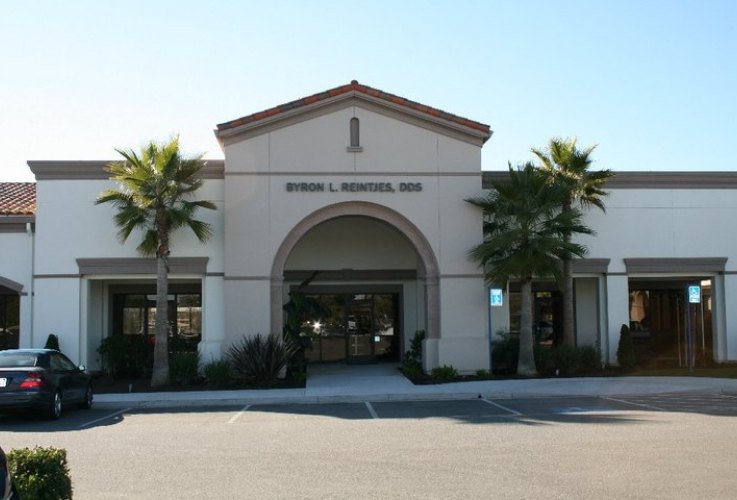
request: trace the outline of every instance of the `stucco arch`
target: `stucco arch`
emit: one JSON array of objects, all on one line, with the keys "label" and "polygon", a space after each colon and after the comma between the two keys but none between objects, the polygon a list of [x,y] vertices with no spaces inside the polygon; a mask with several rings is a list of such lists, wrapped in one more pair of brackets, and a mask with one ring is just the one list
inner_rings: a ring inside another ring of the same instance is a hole
[{"label": "stucco arch", "polygon": [[425,305],[426,317],[425,326],[427,338],[439,338],[439,273],[436,257],[428,241],[419,229],[405,217],[396,211],[381,205],[368,202],[352,201],[333,204],[319,209],[303,218],[287,235],[276,252],[270,274],[271,290],[270,304],[271,312],[271,331],[280,332],[283,328],[283,314],[282,310],[284,269],[288,258],[292,251],[306,233],[319,224],[338,217],[351,216],[359,216],[373,218],[387,223],[403,234],[414,247],[420,259],[422,266],[418,277],[425,282]]}]

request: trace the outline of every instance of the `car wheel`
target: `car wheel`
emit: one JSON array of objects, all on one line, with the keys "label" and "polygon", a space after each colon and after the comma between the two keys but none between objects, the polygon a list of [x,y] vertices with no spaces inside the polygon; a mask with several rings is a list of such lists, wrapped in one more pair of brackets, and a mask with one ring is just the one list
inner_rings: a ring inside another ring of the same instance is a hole
[{"label": "car wheel", "polygon": [[48,410],[48,414],[47,415],[49,419],[57,419],[61,416],[62,410],[62,396],[60,391],[56,391],[53,398],[51,405]]},{"label": "car wheel", "polygon": [[83,401],[80,404],[80,408],[83,409],[89,409],[92,407],[93,397],[93,390],[91,385],[88,385],[86,390],[85,393]]}]

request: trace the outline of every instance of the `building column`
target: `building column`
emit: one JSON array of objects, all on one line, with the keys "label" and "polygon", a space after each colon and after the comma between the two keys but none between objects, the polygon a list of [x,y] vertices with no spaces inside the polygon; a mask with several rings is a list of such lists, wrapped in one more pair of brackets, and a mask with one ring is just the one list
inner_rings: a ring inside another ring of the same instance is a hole
[{"label": "building column", "polygon": [[21,348],[30,348],[33,344],[33,323],[33,297],[31,293],[24,292],[19,294],[19,346]]},{"label": "building column", "polygon": [[197,349],[204,364],[222,358],[225,340],[225,329],[224,325],[225,315],[224,292],[224,281],[222,277],[206,276],[201,280],[202,314],[202,338]]},{"label": "building column", "polygon": [[284,325],[283,298],[283,287],[284,281],[283,276],[272,275],[270,283],[270,315],[271,333],[280,335],[283,331]]},{"label": "building column", "polygon": [[608,321],[607,328],[607,341],[608,363],[617,365],[617,351],[619,340],[620,329],[623,324],[629,326],[629,288],[627,275],[613,275],[611,274],[607,276],[606,289]]},{"label": "building column", "polygon": [[436,276],[429,276],[425,279],[426,301],[426,330],[427,338],[436,339],[440,338],[440,307],[439,284],[439,278]]},{"label": "building column", "polygon": [[79,330],[78,351],[76,355],[77,364],[84,364],[89,367],[88,351],[89,349],[88,340],[88,333],[90,318],[89,319],[90,311],[90,290],[91,284],[89,279],[83,277],[80,279],[79,296]]},{"label": "building column", "polygon": [[724,285],[723,306],[721,308],[724,312],[724,331],[720,335],[719,351],[721,355],[726,356],[721,361],[737,361],[737,308],[731,307],[725,307],[729,300],[733,300],[737,295],[737,275],[728,274],[722,277]]},{"label": "building column", "polygon": [[439,339],[440,335],[439,328],[439,280],[437,276],[432,277],[425,277],[424,282],[425,336],[422,352],[423,356],[423,371],[428,372],[439,365]]},{"label": "building column", "polygon": [[599,347],[600,337],[600,331],[599,312],[598,305],[600,301],[599,296],[599,278],[591,277],[576,277],[574,280],[574,294],[575,300],[574,304],[576,336],[576,346],[594,346]]},{"label": "building column", "polygon": [[608,363],[610,350],[608,340],[608,316],[607,278],[605,274],[597,278],[597,294],[598,298],[597,302],[598,314],[598,346],[600,350],[600,358],[602,363]]}]

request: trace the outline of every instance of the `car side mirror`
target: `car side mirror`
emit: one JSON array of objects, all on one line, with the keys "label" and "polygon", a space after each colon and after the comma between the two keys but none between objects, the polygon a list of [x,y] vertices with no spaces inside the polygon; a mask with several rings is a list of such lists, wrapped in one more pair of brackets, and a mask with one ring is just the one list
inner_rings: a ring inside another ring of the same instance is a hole
[{"label": "car side mirror", "polygon": [[83,364],[82,364],[78,366],[79,371],[83,372],[86,371],[86,366]]}]

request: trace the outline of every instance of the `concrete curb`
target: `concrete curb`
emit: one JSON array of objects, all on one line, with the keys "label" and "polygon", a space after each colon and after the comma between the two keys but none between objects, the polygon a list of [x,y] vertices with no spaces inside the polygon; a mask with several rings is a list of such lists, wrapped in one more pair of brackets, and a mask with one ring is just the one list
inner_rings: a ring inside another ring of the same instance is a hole
[{"label": "concrete curb", "polygon": [[151,408],[180,407],[210,407],[260,405],[349,403],[369,402],[471,399],[485,398],[489,399],[589,397],[616,397],[682,393],[711,393],[737,397],[737,380],[688,377],[627,377],[605,378],[592,378],[480,381],[433,385],[407,386],[392,379],[377,379],[374,384],[350,384],[327,383],[301,389],[293,389],[151,393],[104,394],[95,396],[95,406],[105,408],[120,407]]}]

